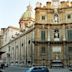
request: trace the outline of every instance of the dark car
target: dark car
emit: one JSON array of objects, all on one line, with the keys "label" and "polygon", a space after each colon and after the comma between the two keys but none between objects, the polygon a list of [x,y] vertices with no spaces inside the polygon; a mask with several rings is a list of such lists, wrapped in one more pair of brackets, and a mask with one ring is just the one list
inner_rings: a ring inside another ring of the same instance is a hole
[{"label": "dark car", "polygon": [[25,71],[23,72],[49,72],[49,71],[47,67],[38,66],[36,67],[32,67]]},{"label": "dark car", "polygon": [[4,72],[3,69],[0,69],[0,72]]},{"label": "dark car", "polygon": [[72,71],[72,64],[69,65],[69,70]]}]

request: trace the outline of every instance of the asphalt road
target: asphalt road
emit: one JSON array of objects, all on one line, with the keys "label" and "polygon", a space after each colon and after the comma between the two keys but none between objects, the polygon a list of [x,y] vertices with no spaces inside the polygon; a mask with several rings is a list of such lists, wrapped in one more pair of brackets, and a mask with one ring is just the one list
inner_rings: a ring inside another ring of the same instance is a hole
[{"label": "asphalt road", "polygon": [[69,69],[65,69],[59,68],[61,69],[50,69],[50,72],[70,72]]},{"label": "asphalt road", "polygon": [[24,71],[24,67],[12,66],[6,68],[2,71],[5,72],[23,72]]},{"label": "asphalt road", "polygon": [[[25,71],[27,68],[15,66],[11,66],[9,67],[4,69],[3,72],[25,72]],[[54,69],[49,69],[50,72],[72,72],[72,71],[68,71],[70,70],[66,68],[60,68],[56,69],[58,68],[52,68]]]}]

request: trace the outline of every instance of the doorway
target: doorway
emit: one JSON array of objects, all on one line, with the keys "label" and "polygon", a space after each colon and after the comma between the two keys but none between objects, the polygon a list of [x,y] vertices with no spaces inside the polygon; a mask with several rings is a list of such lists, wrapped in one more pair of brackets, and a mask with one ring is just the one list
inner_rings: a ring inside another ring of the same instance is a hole
[{"label": "doorway", "polygon": [[57,60],[57,59],[59,60],[63,59],[61,57],[62,53],[61,46],[53,46],[52,49],[52,59]]}]

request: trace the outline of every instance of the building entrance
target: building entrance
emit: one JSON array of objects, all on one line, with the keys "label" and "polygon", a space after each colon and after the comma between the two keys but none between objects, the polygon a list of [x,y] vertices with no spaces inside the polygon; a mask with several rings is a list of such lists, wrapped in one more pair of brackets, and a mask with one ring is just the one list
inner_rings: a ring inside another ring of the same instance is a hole
[{"label": "building entrance", "polygon": [[55,60],[59,59],[60,61],[62,59],[61,56],[62,55],[61,46],[56,46],[52,47],[52,59]]}]

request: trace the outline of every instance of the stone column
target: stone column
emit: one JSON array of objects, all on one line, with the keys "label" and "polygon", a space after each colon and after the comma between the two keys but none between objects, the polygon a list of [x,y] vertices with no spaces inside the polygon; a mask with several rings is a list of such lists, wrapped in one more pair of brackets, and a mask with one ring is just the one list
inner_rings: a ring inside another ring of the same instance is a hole
[{"label": "stone column", "polygon": [[50,45],[50,43],[48,43],[48,64],[49,66],[52,58],[51,54],[52,56],[51,52],[52,53],[51,49],[52,49]]},{"label": "stone column", "polygon": [[63,26],[62,35],[63,33],[62,37],[63,35],[63,41],[67,40],[66,39],[66,35],[65,26],[64,24]]},{"label": "stone column", "polygon": [[68,64],[68,47],[66,43],[63,44],[64,46],[63,45],[64,49],[64,63],[66,67]]},{"label": "stone column", "polygon": [[50,41],[50,26],[48,24],[48,41]]}]

